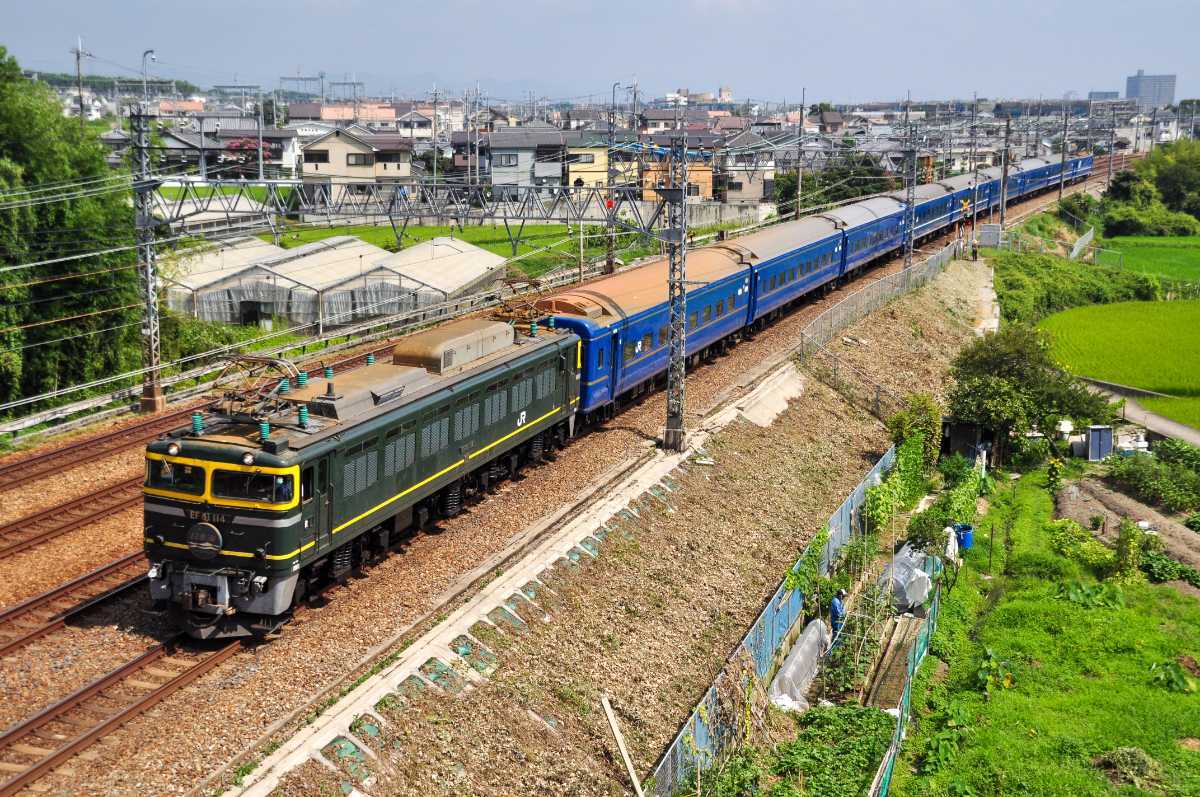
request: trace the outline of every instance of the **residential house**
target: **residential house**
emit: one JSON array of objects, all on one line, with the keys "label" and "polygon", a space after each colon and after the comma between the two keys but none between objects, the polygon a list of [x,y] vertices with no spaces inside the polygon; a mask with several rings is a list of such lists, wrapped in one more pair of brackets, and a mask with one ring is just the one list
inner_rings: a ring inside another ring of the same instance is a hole
[{"label": "residential house", "polygon": [[682,126],[687,127],[694,125],[704,129],[709,128],[710,120],[706,111],[691,109],[664,109],[650,108],[643,111],[639,116],[639,123],[641,131],[652,133],[667,130],[677,129],[677,119]]},{"label": "residential house", "polygon": [[839,112],[833,111],[823,111],[818,114],[819,129],[820,133],[835,134],[841,131],[844,126],[844,121],[842,116]]},{"label": "residential house", "polygon": [[396,130],[399,135],[406,137],[413,141],[431,141],[433,137],[433,121],[432,117],[411,109],[396,118]]},{"label": "residential house", "polygon": [[100,135],[101,143],[108,148],[109,152],[106,158],[109,165],[115,167],[120,165],[124,160],[124,156],[131,143],[131,136],[121,128],[115,127]]},{"label": "residential house", "polygon": [[[268,177],[296,176],[300,155],[300,140],[296,130],[288,129],[265,128],[261,130],[264,159],[264,171]],[[260,133],[257,128],[223,128],[214,135],[227,152],[239,149],[256,151]],[[257,160],[256,154],[252,160]]]},{"label": "residential house", "polygon": [[734,204],[758,203],[772,200],[774,195],[775,165],[772,146],[766,139],[754,132],[747,130],[726,140],[724,147],[717,152],[714,192],[716,198],[725,203]]},{"label": "residential house", "polygon": [[491,182],[494,192],[503,194],[506,186],[521,186],[558,187],[563,184],[563,171],[567,145],[565,134],[555,128],[543,129],[528,127],[498,129],[485,137],[485,147],[490,164]]},{"label": "residential house", "polygon": [[[688,182],[686,194],[691,200],[713,200],[713,163],[716,149],[720,146],[720,138],[712,133],[689,133],[685,136],[688,153]],[[670,172],[669,149],[676,135],[672,132],[643,136],[644,155],[641,173],[642,199],[648,201],[657,201],[661,196],[655,189],[670,185]]]},{"label": "residential house", "polygon": [[715,118],[712,128],[713,132],[723,135],[736,134],[748,129],[749,125],[749,120],[744,117],[739,117],[728,115]]},{"label": "residential house", "polygon": [[367,193],[372,185],[387,183],[412,184],[412,142],[396,133],[356,134],[339,128],[303,145],[302,175],[306,185],[317,187],[334,183],[336,189],[323,188],[331,202],[337,203],[346,199],[348,194]]},{"label": "residential house", "polygon": [[159,118],[178,117],[184,117],[205,111],[205,101],[198,99],[185,100],[181,99],[163,99],[158,101],[158,114]]},{"label": "residential house", "polygon": [[[563,117],[562,129],[569,130],[607,129],[609,117],[608,110],[589,109],[569,109]],[[617,113],[613,116],[620,122],[621,114]]]},{"label": "residential house", "polygon": [[603,187],[608,186],[608,171],[613,168],[613,185],[637,185],[639,177],[636,148],[637,136],[625,130],[614,131],[614,151],[609,153],[607,129],[566,134],[567,149],[566,160],[566,185],[576,187],[590,186]]}]

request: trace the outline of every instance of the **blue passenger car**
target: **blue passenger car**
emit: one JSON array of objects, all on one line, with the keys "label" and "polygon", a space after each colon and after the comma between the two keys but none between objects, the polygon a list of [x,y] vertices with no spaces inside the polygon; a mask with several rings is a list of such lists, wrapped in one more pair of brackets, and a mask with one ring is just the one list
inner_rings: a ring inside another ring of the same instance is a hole
[{"label": "blue passenger car", "polygon": [[843,236],[834,222],[822,215],[808,218],[773,226],[738,239],[753,255],[753,271],[750,322],[758,321],[840,275]]},{"label": "blue passenger car", "polygon": [[901,246],[903,238],[901,234],[904,214],[904,203],[887,196],[872,198],[826,211],[822,216],[833,221],[843,233],[844,241],[841,274],[847,274],[863,266],[884,254]]}]

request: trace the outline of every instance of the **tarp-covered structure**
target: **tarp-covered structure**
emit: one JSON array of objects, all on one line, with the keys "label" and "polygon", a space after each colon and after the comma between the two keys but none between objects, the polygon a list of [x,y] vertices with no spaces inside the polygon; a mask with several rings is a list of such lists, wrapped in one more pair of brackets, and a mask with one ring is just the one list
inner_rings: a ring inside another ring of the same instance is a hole
[{"label": "tarp-covered structure", "polygon": [[206,300],[203,304],[197,301],[198,294],[206,293],[209,287],[239,276],[257,261],[283,254],[285,249],[252,236],[244,236],[207,245],[184,249],[161,259],[160,271],[166,291],[168,307],[174,311],[208,320],[239,321],[237,308],[220,306],[222,301],[229,301],[222,288],[215,291],[215,300]]},{"label": "tarp-covered structure", "polygon": [[251,237],[199,250],[165,269],[169,307],[204,320],[270,326],[277,321],[291,327],[306,326],[311,333],[377,316],[403,313],[490,288],[505,275],[505,258],[465,242],[449,238],[436,238],[393,253],[351,236],[334,236],[286,250]]},{"label": "tarp-covered structure", "polygon": [[402,276],[404,282],[414,293],[414,306],[420,307],[441,302],[490,288],[505,275],[505,258],[462,240],[445,237],[438,237],[406,248],[383,259],[378,265],[391,270]]}]

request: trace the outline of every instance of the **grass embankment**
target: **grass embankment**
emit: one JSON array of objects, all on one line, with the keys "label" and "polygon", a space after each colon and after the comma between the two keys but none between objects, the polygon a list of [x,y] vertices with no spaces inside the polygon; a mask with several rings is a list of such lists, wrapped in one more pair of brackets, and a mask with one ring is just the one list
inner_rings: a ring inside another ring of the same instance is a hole
[{"label": "grass embankment", "polygon": [[1105,239],[1103,246],[1120,252],[1123,257],[1123,268],[1130,271],[1190,282],[1200,282],[1200,237],[1190,236],[1127,236]]},{"label": "grass embankment", "polygon": [[[1081,595],[1097,583],[1084,566],[1052,550],[1044,525],[1053,511],[1043,473],[1025,476],[1015,487],[1002,486],[978,532],[955,585],[945,596],[931,651],[913,684],[913,713],[918,720],[895,772],[893,795],[1031,795],[1200,794],[1200,752],[1189,748],[1200,733],[1200,694],[1173,691],[1154,682],[1150,666],[1200,654],[1200,602],[1163,585],[1132,583],[1120,588],[1124,598],[1117,606],[1089,605],[1058,597],[1061,586]],[[1142,788],[1115,785],[1101,759],[1116,749],[1138,747],[1158,763]],[[990,699],[980,684],[989,663],[994,677]],[[993,533],[993,579],[985,581]],[[1010,551],[1006,551],[1004,526],[1011,511]],[[1003,688],[1004,673],[1011,674],[1011,688]],[[939,659],[949,666],[939,674]]]},{"label": "grass embankment", "polygon": [[1080,375],[1167,394],[1172,398],[1137,399],[1146,408],[1200,429],[1200,300],[1166,302],[1127,302],[1073,308],[1046,318],[1038,325],[1051,334],[1055,357],[1072,372]]}]

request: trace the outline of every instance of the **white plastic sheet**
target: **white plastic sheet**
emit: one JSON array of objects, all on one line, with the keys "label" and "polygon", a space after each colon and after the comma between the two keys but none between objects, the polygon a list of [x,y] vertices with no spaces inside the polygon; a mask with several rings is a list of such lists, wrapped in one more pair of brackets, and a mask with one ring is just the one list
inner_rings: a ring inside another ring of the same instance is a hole
[{"label": "white plastic sheet", "polygon": [[886,567],[877,583],[883,589],[890,590],[894,607],[899,611],[904,612],[924,603],[932,587],[931,579],[923,570],[926,556],[924,552],[917,550],[906,544],[894,557],[893,562]]},{"label": "white plastic sheet", "polygon": [[803,630],[771,684],[769,694],[772,703],[781,708],[802,713],[808,710],[809,706],[805,696],[817,670],[820,659],[831,643],[829,627],[818,617],[811,621]]}]

